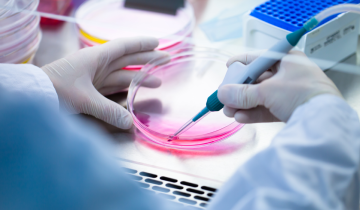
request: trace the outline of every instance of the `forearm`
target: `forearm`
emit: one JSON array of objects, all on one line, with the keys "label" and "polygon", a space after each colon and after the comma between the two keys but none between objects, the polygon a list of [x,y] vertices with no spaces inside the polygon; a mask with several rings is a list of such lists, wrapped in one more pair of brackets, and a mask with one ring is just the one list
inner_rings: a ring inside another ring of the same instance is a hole
[{"label": "forearm", "polygon": [[345,101],[337,97],[328,95],[322,95],[314,98],[305,104],[297,108],[282,131],[275,137],[272,144],[266,149],[256,155],[243,165],[223,187],[208,209],[219,209],[221,205],[223,209],[316,209],[358,209],[358,172],[360,145],[360,125],[357,113],[348,106]]}]

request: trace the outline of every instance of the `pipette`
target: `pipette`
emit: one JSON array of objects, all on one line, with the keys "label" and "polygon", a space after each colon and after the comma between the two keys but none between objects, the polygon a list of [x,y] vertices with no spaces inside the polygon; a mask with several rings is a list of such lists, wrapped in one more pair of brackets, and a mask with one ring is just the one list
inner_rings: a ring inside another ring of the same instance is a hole
[{"label": "pipette", "polygon": [[[303,27],[298,30],[288,34],[285,38],[281,40],[268,50],[266,51],[260,56],[249,64],[250,65],[245,66],[239,62],[235,62],[229,66],[227,72],[223,81],[218,88],[226,84],[251,84],[255,82],[259,76],[267,70],[283,57],[296,45],[303,35],[314,28],[318,23],[317,18],[312,18],[304,24]],[[188,130],[207,115],[211,112],[217,111],[221,110],[224,106],[219,100],[217,96],[218,91],[216,90],[213,94],[209,96],[206,103],[206,107],[204,108],[196,115],[186,123],[176,132],[167,140],[171,141],[180,135]]]}]

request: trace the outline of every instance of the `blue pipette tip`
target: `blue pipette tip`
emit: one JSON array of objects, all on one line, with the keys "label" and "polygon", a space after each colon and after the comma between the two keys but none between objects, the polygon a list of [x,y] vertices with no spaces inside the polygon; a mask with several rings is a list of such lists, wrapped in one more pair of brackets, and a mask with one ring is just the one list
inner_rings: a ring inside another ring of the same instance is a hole
[{"label": "blue pipette tip", "polygon": [[209,109],[206,107],[200,111],[192,120],[194,122],[201,118],[209,112]]}]

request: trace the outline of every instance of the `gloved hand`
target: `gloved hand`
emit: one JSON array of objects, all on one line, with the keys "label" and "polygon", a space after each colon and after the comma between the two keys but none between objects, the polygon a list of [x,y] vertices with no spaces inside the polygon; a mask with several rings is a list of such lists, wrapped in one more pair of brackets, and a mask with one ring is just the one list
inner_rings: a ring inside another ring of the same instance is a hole
[{"label": "gloved hand", "polygon": [[[147,37],[137,37],[139,38],[117,39],[98,46],[82,49],[73,54],[42,67],[43,71],[49,76],[58,94],[60,103],[60,109],[65,110],[71,113],[82,113],[92,115],[110,124],[123,129],[131,128],[133,120],[129,112],[124,108],[118,104],[102,96],[122,91],[127,88],[136,72],[123,70],[119,69],[129,65],[139,65],[144,64],[153,59],[168,56],[167,52],[154,51],[154,48],[158,46],[158,39]],[[149,77],[143,84],[143,86],[153,88],[157,87],[161,85],[161,81],[154,77]]]},{"label": "gloved hand", "polygon": [[[218,92],[218,98],[225,106],[223,111],[226,116],[235,118],[235,120],[241,123],[251,123],[280,121],[287,122],[295,109],[302,104],[306,102],[313,97],[322,94],[331,94],[342,97],[342,95],[334,84],[317,65],[308,59],[305,54],[299,51],[291,51],[291,52],[260,76],[256,83],[248,85],[242,84],[237,84],[225,85],[220,88]],[[242,54],[229,59],[227,65],[230,65],[237,60],[246,65],[250,63],[259,56],[262,52],[253,52],[248,54]]]}]

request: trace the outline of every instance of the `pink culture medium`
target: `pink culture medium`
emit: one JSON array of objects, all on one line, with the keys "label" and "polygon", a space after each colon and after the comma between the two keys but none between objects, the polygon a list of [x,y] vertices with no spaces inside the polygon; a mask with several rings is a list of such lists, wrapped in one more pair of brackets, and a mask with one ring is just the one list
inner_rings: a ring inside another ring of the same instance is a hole
[{"label": "pink culture medium", "polygon": [[[203,146],[222,140],[230,136],[239,130],[244,125],[235,122],[233,118],[229,118],[224,115],[222,111],[211,113],[187,131],[171,141],[168,141],[173,134],[185,123],[194,117],[201,109],[205,107],[207,97],[217,89],[225,75],[227,69],[226,62],[231,55],[221,52],[209,49],[190,49],[190,48],[170,57],[171,61],[164,64],[165,60],[161,59],[154,60],[145,65],[133,80],[130,86],[128,96],[128,109],[133,116],[135,125],[145,139],[165,146],[179,148],[189,148]],[[141,86],[142,82],[147,79],[150,75],[161,79],[162,83],[160,87],[156,88],[149,88]]]}]

